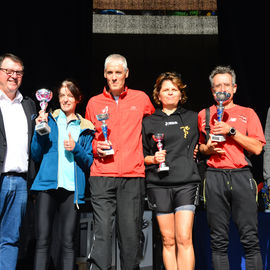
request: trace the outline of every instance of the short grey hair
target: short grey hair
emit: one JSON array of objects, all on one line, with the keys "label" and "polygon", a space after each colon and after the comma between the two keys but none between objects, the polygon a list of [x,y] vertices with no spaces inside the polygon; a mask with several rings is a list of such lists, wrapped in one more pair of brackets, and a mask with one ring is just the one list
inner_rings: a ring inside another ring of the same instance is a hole
[{"label": "short grey hair", "polygon": [[212,88],[213,86],[213,79],[215,75],[220,74],[228,74],[232,76],[232,84],[235,85],[236,83],[236,75],[234,70],[229,66],[217,66],[211,73],[209,77],[210,83]]},{"label": "short grey hair", "polygon": [[111,62],[111,61],[115,61],[115,60],[120,62],[123,66],[124,70],[127,71],[128,69],[127,65],[127,61],[125,57],[119,54],[112,54],[108,56],[105,60],[104,66],[104,70],[106,70],[107,66],[107,64]]}]

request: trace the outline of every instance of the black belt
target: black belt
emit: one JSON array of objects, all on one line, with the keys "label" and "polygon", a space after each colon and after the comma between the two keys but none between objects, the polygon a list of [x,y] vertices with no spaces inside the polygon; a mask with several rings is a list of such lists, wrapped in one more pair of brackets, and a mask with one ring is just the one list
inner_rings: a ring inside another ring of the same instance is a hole
[{"label": "black belt", "polygon": [[12,176],[21,177],[26,179],[27,173],[22,173],[10,171],[11,172],[7,172],[1,173],[1,176],[5,177],[6,176]]}]

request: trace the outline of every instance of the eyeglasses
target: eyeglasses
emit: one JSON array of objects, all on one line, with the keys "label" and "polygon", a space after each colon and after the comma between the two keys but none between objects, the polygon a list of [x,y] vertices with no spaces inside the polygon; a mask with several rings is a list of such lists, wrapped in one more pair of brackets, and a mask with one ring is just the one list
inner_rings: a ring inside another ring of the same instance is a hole
[{"label": "eyeglasses", "polygon": [[21,69],[21,71],[17,71],[10,69],[0,68],[0,70],[4,72],[9,76],[13,76],[15,73],[17,77],[20,78],[24,75],[24,73]]}]

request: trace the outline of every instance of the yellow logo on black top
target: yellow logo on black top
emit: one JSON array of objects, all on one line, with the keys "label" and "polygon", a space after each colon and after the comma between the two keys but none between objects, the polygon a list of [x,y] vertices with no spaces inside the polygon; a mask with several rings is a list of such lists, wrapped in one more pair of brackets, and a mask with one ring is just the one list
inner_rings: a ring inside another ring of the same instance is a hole
[{"label": "yellow logo on black top", "polygon": [[185,140],[186,139],[189,132],[190,128],[189,126],[183,126],[179,128],[182,129],[183,129],[184,135]]}]

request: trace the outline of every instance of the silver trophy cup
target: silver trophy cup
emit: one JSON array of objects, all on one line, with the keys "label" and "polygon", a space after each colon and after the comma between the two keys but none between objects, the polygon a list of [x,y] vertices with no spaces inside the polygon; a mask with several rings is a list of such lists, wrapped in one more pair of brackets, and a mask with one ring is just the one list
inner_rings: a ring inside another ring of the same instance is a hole
[{"label": "silver trophy cup", "polygon": [[[224,112],[224,108],[223,103],[229,99],[231,95],[229,94],[231,93],[223,92],[216,92],[215,95],[215,99],[217,102],[218,103],[217,108],[217,119],[220,123],[222,121]],[[217,135],[211,134],[211,137],[212,141],[221,142],[226,141],[226,137],[223,135]]]},{"label": "silver trophy cup", "polygon": [[[109,119],[109,114],[107,113],[104,113],[96,115],[97,119],[97,120],[102,122],[101,128],[104,136],[105,142],[108,142],[108,127],[106,123],[106,120]],[[105,151],[106,155],[113,155],[114,153],[114,151],[110,145],[110,149],[106,149],[102,150]]]},{"label": "silver trophy cup", "polygon": [[[43,88],[36,91],[36,97],[40,104],[41,109],[45,112],[48,105],[48,103],[52,98],[53,94],[51,93],[53,92],[47,89]],[[51,129],[46,121],[42,121],[42,122],[36,125],[35,128],[36,132],[40,135],[45,135],[49,133],[50,133]]]},{"label": "silver trophy cup", "polygon": [[[153,140],[157,142],[157,147],[160,152],[163,148],[163,146],[162,142],[164,139],[164,134],[162,133],[157,133],[153,135]],[[169,167],[167,166],[166,166],[165,162],[161,162],[159,165],[159,168],[156,170],[159,172],[165,171],[169,171]]]}]

